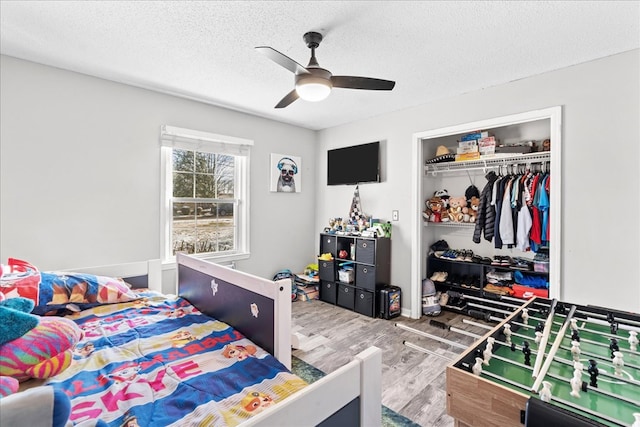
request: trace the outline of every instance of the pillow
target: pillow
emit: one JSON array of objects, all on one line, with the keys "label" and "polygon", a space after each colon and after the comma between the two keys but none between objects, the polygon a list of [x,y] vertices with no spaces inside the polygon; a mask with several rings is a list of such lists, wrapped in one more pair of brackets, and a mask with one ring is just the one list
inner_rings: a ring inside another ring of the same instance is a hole
[{"label": "pillow", "polygon": [[32,300],[37,306],[39,297],[40,272],[28,262],[13,258],[9,258],[6,265],[0,264],[0,292],[5,298],[22,297]]},{"label": "pillow", "polygon": [[32,312],[36,314],[59,314],[67,311],[78,311],[105,304],[133,301],[141,297],[133,292],[127,283],[121,279],[97,275],[69,272],[41,272],[41,281],[39,285],[39,300]]},{"label": "pillow", "polygon": [[34,301],[35,305],[32,313],[40,315],[61,315],[105,304],[124,302],[140,299],[140,295],[133,292],[128,284],[121,279],[97,275],[69,272],[41,272],[28,262],[10,258],[8,264],[0,266],[0,291],[6,298],[23,297]]}]

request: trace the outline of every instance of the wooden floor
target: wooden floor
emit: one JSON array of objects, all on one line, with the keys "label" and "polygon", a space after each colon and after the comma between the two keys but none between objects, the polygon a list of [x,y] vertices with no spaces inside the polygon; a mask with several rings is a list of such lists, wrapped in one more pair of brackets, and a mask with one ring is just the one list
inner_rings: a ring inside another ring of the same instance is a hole
[{"label": "wooden floor", "polygon": [[[419,320],[399,317],[389,320],[375,319],[317,300],[307,301],[297,301],[292,304],[292,332],[301,334],[309,338],[301,343],[301,349],[293,350],[293,355],[327,373],[331,372],[351,360],[353,356],[373,344],[383,350],[382,371],[382,404],[422,426],[454,426],[453,419],[446,414],[445,366],[454,358],[464,350],[399,328],[394,324],[399,323],[467,346],[475,342],[474,338],[430,325],[429,320],[434,319],[483,336],[488,331],[479,327],[463,323],[461,319],[468,317],[444,311],[437,317],[423,317]],[[443,357],[427,354],[403,345],[404,340],[435,352]],[[478,324],[484,322],[474,319]],[[495,324],[484,323],[491,326]]]}]

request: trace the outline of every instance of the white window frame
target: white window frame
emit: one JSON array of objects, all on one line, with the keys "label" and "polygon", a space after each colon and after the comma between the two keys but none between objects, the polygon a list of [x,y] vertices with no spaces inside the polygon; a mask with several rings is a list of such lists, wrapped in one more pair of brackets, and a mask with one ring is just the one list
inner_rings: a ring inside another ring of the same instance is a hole
[{"label": "white window frame", "polygon": [[173,196],[173,158],[172,153],[174,148],[204,152],[226,154],[235,156],[235,174],[234,181],[235,198],[237,202],[235,214],[236,229],[234,246],[235,250],[223,252],[219,254],[215,252],[192,254],[196,257],[213,260],[219,263],[225,263],[248,258],[250,254],[249,243],[249,193],[250,149],[254,144],[252,140],[165,125],[163,125],[160,132],[161,154],[161,183],[160,232],[161,258],[164,266],[175,266],[176,258],[172,252],[172,237],[173,213],[171,208]]}]

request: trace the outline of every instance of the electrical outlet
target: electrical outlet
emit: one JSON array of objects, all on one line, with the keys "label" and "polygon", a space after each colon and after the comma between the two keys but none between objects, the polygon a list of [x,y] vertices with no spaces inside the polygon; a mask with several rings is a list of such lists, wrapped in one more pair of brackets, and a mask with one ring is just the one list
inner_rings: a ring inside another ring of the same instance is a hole
[{"label": "electrical outlet", "polygon": [[398,221],[399,219],[399,211],[397,210],[393,210],[392,213],[392,220],[394,221]]}]

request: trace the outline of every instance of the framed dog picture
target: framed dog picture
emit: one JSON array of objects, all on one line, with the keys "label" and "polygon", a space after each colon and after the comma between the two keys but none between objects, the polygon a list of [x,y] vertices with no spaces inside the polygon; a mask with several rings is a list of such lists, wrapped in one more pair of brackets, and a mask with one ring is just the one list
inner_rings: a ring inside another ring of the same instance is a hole
[{"label": "framed dog picture", "polygon": [[302,183],[301,168],[301,158],[296,156],[271,153],[271,176],[270,191],[275,192],[285,192],[294,193],[301,192]]}]

